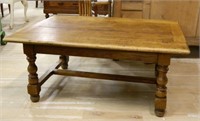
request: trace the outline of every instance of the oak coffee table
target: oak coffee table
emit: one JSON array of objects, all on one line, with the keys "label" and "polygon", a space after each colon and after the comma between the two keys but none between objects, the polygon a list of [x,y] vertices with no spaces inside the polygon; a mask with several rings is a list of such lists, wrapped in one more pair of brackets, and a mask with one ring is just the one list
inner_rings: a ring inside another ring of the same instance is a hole
[{"label": "oak coffee table", "polygon": [[[60,75],[84,77],[101,79],[116,80],[134,82],[155,84],[157,86],[157,90],[155,90],[155,114],[160,117],[164,115],[166,107],[166,100],[167,89],[166,85],[168,80],[166,76],[172,55],[176,55],[189,54],[190,52],[188,46],[178,23],[158,20],[145,20],[137,19],[139,20],[124,18],[101,18],[77,16],[53,16],[34,25],[23,29],[4,39],[8,42],[22,43],[25,54],[29,63],[28,68],[29,76],[28,92],[33,103],[34,102],[38,102],[40,98],[39,92],[40,94],[41,87],[50,76],[54,74]],[[120,75],[97,73],[67,70],[68,66],[69,56],[77,56],[101,58],[117,59],[121,60],[125,59],[126,60],[141,61],[145,63],[150,63],[155,64],[155,78],[140,77],[136,76],[136,77],[125,75]],[[52,66],[46,73],[39,78],[37,73],[36,58],[36,54],[51,54],[60,55],[59,61]]]}]

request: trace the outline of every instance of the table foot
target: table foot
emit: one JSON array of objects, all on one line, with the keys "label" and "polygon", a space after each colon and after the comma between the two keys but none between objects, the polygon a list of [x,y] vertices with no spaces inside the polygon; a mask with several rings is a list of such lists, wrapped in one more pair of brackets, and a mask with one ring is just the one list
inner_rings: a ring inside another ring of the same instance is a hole
[{"label": "table foot", "polygon": [[30,96],[31,101],[34,102],[39,102],[40,98],[39,94],[38,96]]},{"label": "table foot", "polygon": [[155,112],[156,116],[161,117],[163,117],[165,113],[165,110],[155,110]]}]

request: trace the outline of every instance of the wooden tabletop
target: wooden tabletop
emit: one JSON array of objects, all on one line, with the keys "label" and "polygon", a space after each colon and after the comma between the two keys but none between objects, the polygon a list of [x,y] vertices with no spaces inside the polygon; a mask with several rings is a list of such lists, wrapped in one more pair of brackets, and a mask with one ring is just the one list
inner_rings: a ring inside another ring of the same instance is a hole
[{"label": "wooden tabletop", "polygon": [[150,20],[118,18],[100,18],[94,17],[72,16],[53,16],[34,25],[17,32],[5,38],[5,41],[9,42],[24,43],[32,44],[49,45],[54,45],[70,47],[74,47],[93,48],[102,49],[121,50],[128,51],[151,52],[158,53],[181,54],[187,54],[190,52],[187,45],[186,41],[180,28],[177,22],[172,22],[156,20]]}]

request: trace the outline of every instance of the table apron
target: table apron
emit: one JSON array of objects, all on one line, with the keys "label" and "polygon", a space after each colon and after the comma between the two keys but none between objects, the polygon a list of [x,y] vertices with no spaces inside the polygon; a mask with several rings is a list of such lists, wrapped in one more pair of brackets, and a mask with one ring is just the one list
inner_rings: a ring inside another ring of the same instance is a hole
[{"label": "table apron", "polygon": [[157,63],[159,54],[155,53],[138,52],[126,51],[118,50],[100,49],[87,48],[75,47],[54,46],[50,45],[45,45],[27,44],[23,44],[24,49],[24,53],[33,53],[38,54],[36,53],[47,54],[63,55],[74,56],[90,57],[101,58],[118,59],[126,60],[130,60],[141,61],[145,63]]}]

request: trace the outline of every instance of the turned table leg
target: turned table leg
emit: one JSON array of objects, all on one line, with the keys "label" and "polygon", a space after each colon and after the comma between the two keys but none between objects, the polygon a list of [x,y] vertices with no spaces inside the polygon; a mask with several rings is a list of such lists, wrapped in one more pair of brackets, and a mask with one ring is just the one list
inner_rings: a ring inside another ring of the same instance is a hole
[{"label": "turned table leg", "polygon": [[160,117],[164,116],[166,107],[167,99],[167,89],[166,85],[168,81],[167,77],[168,67],[170,63],[170,60],[171,56],[166,54],[159,54],[158,59],[158,63],[156,65],[156,73],[157,81],[156,79],[157,88],[155,96],[155,114],[159,117]]},{"label": "turned table leg", "polygon": [[68,68],[69,56],[61,55],[60,58],[61,62],[62,60],[61,65],[62,69],[67,69]]},{"label": "turned table leg", "polygon": [[27,54],[27,59],[29,63],[28,68],[29,76],[28,74],[29,83],[27,87],[28,89],[28,93],[30,94],[30,98],[32,102],[38,102],[40,98],[39,94],[41,89],[40,84],[39,86],[39,81],[37,71],[37,67],[35,63],[36,58],[36,54]]},{"label": "turned table leg", "polygon": [[166,74],[168,70],[168,66],[164,66],[158,65],[157,68],[158,73],[157,78],[157,88],[155,100],[155,111],[156,115],[160,117],[164,116],[165,111],[166,107],[167,98],[166,97],[167,93],[167,89],[166,85],[168,80]]}]

